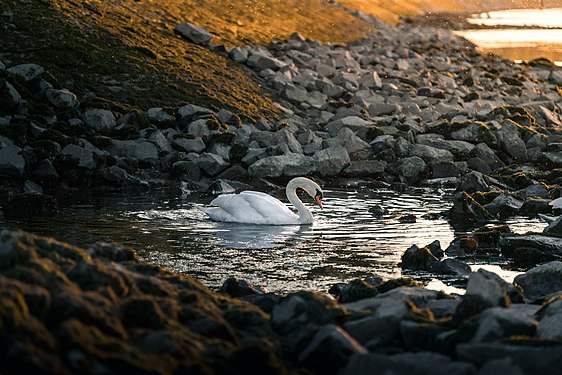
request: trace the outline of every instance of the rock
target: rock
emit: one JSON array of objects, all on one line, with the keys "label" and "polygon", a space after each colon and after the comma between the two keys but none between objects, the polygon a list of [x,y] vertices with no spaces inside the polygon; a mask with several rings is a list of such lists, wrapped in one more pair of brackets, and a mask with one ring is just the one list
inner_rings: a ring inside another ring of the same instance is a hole
[{"label": "rock", "polygon": [[48,89],[45,94],[47,98],[55,107],[63,109],[73,108],[78,107],[79,103],[78,99],[75,94],[66,89]]},{"label": "rock", "polygon": [[409,155],[410,157],[417,156],[421,158],[428,164],[440,162],[453,162],[453,155],[449,151],[435,148],[430,146],[418,144],[413,144],[410,150]]},{"label": "rock", "polygon": [[316,171],[318,173],[322,176],[336,176],[352,162],[346,149],[340,146],[334,146],[314,153],[313,160]]},{"label": "rock", "polygon": [[344,174],[351,177],[380,177],[384,176],[386,167],[386,163],[382,161],[374,160],[359,160],[355,161],[351,161],[351,164],[344,170]]},{"label": "rock", "polygon": [[326,125],[326,128],[333,137],[337,136],[338,132],[343,128],[347,128],[351,129],[355,133],[363,130],[371,123],[357,116],[347,116],[342,118],[331,121]]},{"label": "rock", "polygon": [[506,217],[511,216],[515,214],[520,211],[524,203],[523,201],[519,200],[514,197],[508,192],[503,192],[499,195],[491,202],[483,206],[490,214],[494,215],[498,215],[501,217]]},{"label": "rock", "polygon": [[562,260],[562,239],[538,234],[522,235],[511,234],[503,236],[499,242],[499,247],[502,254],[506,257],[513,259],[514,264],[525,267],[531,267],[537,264],[554,260]]},{"label": "rock", "polygon": [[471,196],[465,192],[455,194],[453,205],[448,212],[449,218],[456,223],[477,224],[482,225],[495,220],[495,217],[490,213]]},{"label": "rock", "polygon": [[508,293],[508,288],[507,283],[494,273],[480,268],[478,271],[470,274],[468,280],[466,288],[466,296],[478,296],[483,302],[492,307],[503,306],[508,306],[511,302]]},{"label": "rock", "polygon": [[417,156],[413,156],[400,159],[396,164],[396,171],[401,181],[407,183],[414,184],[426,177],[427,171],[427,166],[423,159]]},{"label": "rock", "polygon": [[[375,296],[379,293],[375,285],[373,285],[369,282],[361,278],[357,278],[346,284],[344,283],[337,284],[333,286],[329,289],[329,293],[333,295],[340,303],[345,303],[354,302],[366,298],[370,298]],[[379,281],[377,285],[383,281],[381,280],[377,280]]]},{"label": "rock", "polygon": [[524,274],[516,276],[514,280],[514,283],[523,289],[525,299],[532,303],[549,299],[552,296],[561,292],[562,292],[562,262],[558,261],[552,261],[532,268]]},{"label": "rock", "polygon": [[[181,107],[177,110],[177,114],[178,120],[181,125],[186,126],[191,125],[191,123],[196,121],[200,118],[216,114],[212,110],[199,106],[192,104],[188,104]],[[206,131],[208,132],[209,130],[206,123],[206,120],[202,119],[203,120],[200,124],[200,126],[207,127]],[[189,129],[189,132],[192,134],[193,129]],[[199,134],[193,134],[197,136],[202,136]]]},{"label": "rock", "polygon": [[245,63],[248,58],[248,50],[244,48],[236,47],[234,47],[230,52],[229,54],[232,60],[233,60],[240,63]]},{"label": "rock", "polygon": [[34,170],[31,173],[31,177],[42,185],[46,187],[51,188],[57,185],[59,179],[59,175],[52,163],[49,159],[44,159],[38,163]]},{"label": "rock", "polygon": [[471,272],[471,267],[466,263],[457,259],[451,258],[446,258],[439,262],[431,265],[430,271],[436,273],[444,275],[463,276],[468,276]]},{"label": "rock", "polygon": [[135,178],[129,175],[126,170],[115,165],[113,166],[107,167],[100,170],[100,175],[106,183],[114,186],[121,187],[137,182]]},{"label": "rock", "polygon": [[377,373],[384,374],[397,374],[404,375],[409,374],[416,375],[429,374],[429,373],[442,375],[449,374],[453,374],[471,375],[477,373],[474,365],[461,361],[454,361],[442,354],[431,352],[418,352],[416,353],[406,353],[391,355],[387,355],[375,353],[363,354],[358,354],[353,356],[339,373],[342,375],[365,375]]},{"label": "rock", "polygon": [[558,216],[555,220],[548,224],[548,225],[543,231],[544,234],[547,235],[562,237],[562,216]]},{"label": "rock", "polygon": [[159,160],[159,151],[155,144],[144,139],[139,139],[135,140],[129,140],[125,141],[115,140],[111,140],[109,145],[105,148],[109,153],[125,158],[129,164],[136,165],[140,163],[151,164],[157,163]]},{"label": "rock", "polygon": [[231,165],[221,157],[217,155],[210,153],[203,153],[196,161],[197,166],[204,170],[208,175],[213,177],[217,175],[226,169]]},{"label": "rock", "polygon": [[62,150],[59,156],[62,161],[71,165],[87,169],[92,171],[96,166],[96,162],[94,158],[94,153],[90,150],[73,144],[69,144]]},{"label": "rock", "polygon": [[264,294],[268,293],[268,289],[258,285],[254,285],[251,281],[238,279],[238,278],[231,276],[223,283],[219,290],[220,293],[228,294],[232,297],[240,297],[250,295],[260,294]]},{"label": "rock", "polygon": [[447,150],[454,156],[456,160],[463,160],[467,159],[471,151],[475,146],[471,143],[465,141],[453,140],[446,140],[441,138],[436,134],[420,134],[415,138],[418,144],[430,146],[439,149]]},{"label": "rock", "polygon": [[459,189],[457,190],[463,191],[469,194],[472,194],[480,191],[484,192],[490,190],[490,188],[484,177],[482,173],[475,171],[473,171],[468,173],[462,177],[459,183]]},{"label": "rock", "polygon": [[15,195],[8,199],[8,200],[2,208],[3,213],[6,218],[28,218],[38,216],[45,216],[50,217],[56,215],[58,211],[56,199],[51,195],[32,193],[21,193]]},{"label": "rock", "polygon": [[7,69],[7,72],[10,74],[15,75],[21,78],[25,81],[30,81],[42,75],[45,71],[43,67],[36,64],[21,64],[19,65],[13,66]]},{"label": "rock", "polygon": [[358,137],[355,134],[351,129],[347,128],[341,128],[338,132],[336,138],[339,142],[347,151],[351,160],[362,160],[367,159],[370,154],[371,150],[369,144]]},{"label": "rock", "polygon": [[354,354],[366,354],[367,350],[344,330],[338,326],[333,324],[329,324],[322,327],[312,338],[306,347],[298,354],[298,361],[304,364],[318,373],[327,373],[332,372],[346,364],[350,357]]},{"label": "rock", "polygon": [[402,269],[419,270],[423,270],[427,271],[431,269],[435,264],[439,263],[439,259],[432,253],[429,247],[420,248],[416,245],[412,245],[401,257],[401,265]]},{"label": "rock", "polygon": [[391,115],[398,111],[400,107],[396,104],[382,103],[371,103],[369,106],[368,112],[370,116],[374,117]]},{"label": "rock", "polygon": [[520,314],[514,309],[499,307],[495,307],[484,310],[481,314],[478,321],[478,327],[474,335],[471,340],[472,343],[487,342],[493,342],[506,337],[515,336],[534,336],[538,323],[533,319]]},{"label": "rock", "polygon": [[501,168],[505,167],[505,165],[488,145],[484,143],[480,143],[470,152],[470,156],[479,158],[485,162],[490,168],[493,171],[497,170]]},{"label": "rock", "polygon": [[153,123],[160,125],[171,125],[175,124],[176,120],[176,116],[173,114],[171,109],[165,108],[151,108],[147,110],[147,116],[149,120]]},{"label": "rock", "polygon": [[[432,178],[439,178],[460,177],[464,175],[468,170],[468,166],[466,162],[463,161],[459,162],[435,162],[430,165]],[[459,186],[463,186],[461,183]]]},{"label": "rock", "polygon": [[527,150],[526,145],[519,135],[518,128],[514,123],[509,121],[504,121],[504,122],[502,127],[498,133],[499,134],[500,148],[506,152],[512,158],[513,162],[519,163],[523,163],[527,161]]},{"label": "rock", "polygon": [[4,88],[1,88],[0,93],[2,100],[0,103],[0,108],[6,111],[12,111],[19,112],[23,103],[22,98],[20,94],[14,86],[9,83],[10,82],[4,81]]},{"label": "rock", "polygon": [[172,146],[176,149],[180,151],[200,153],[207,147],[201,137],[197,137],[193,139],[182,138],[178,137],[172,141]]},{"label": "rock", "polygon": [[552,298],[545,303],[536,314],[536,319],[540,322],[537,331],[537,336],[543,339],[558,339],[562,338],[562,300],[559,295]]},{"label": "rock", "polygon": [[484,364],[480,370],[479,375],[493,375],[501,373],[505,374],[516,375],[524,375],[521,369],[509,358],[502,358],[489,361]]},{"label": "rock", "polygon": [[291,153],[286,155],[272,156],[259,160],[254,163],[247,169],[250,176],[269,177],[292,176],[307,175],[315,171],[314,163],[311,157]]},{"label": "rock", "polygon": [[508,359],[525,374],[531,374],[535,372],[537,368],[541,368],[541,374],[550,375],[556,375],[559,371],[558,362],[554,359],[562,355],[562,348],[555,346],[531,344],[524,345],[520,344],[482,343],[471,344],[458,344],[455,351],[457,359],[464,361],[470,362],[479,367],[488,362],[499,359]]},{"label": "rock", "polygon": [[254,50],[247,60],[246,63],[250,66],[260,71],[266,69],[271,69],[275,71],[280,69],[286,66],[285,63],[273,57],[269,54],[262,50]]},{"label": "rock", "polygon": [[194,43],[203,45],[207,46],[214,37],[214,35],[203,28],[199,26],[192,24],[188,22],[184,22],[179,24],[174,27],[174,32],[186,38]]},{"label": "rock", "polygon": [[16,146],[12,144],[0,143],[0,176],[13,177],[23,177],[25,170],[25,160],[21,154],[22,151],[21,148]]},{"label": "rock", "polygon": [[169,141],[168,140],[160,130],[156,130],[149,136],[148,141],[149,141],[155,144],[158,149],[160,153],[167,153],[172,152],[172,148]]},{"label": "rock", "polygon": [[92,129],[98,132],[104,132],[113,129],[117,125],[115,117],[111,111],[103,109],[91,109],[83,112],[83,119],[86,125]]}]

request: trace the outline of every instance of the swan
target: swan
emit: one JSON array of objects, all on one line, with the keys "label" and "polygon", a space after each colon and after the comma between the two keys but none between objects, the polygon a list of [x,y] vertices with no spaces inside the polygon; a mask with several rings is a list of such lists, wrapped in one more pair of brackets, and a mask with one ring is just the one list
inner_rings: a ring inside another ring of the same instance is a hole
[{"label": "swan", "polygon": [[314,220],[310,211],[299,198],[296,192],[298,188],[302,189],[311,196],[321,209],[323,208],[322,200],[324,196],[321,188],[316,182],[304,177],[297,177],[290,180],[286,187],[286,195],[289,201],[298,210],[298,215],[293,212],[283,203],[279,200],[265,193],[250,190],[242,192],[238,194],[223,194],[214,199],[211,203],[214,207],[198,207],[204,212],[213,220],[217,221],[253,224],[282,225],[293,225],[312,224]]}]

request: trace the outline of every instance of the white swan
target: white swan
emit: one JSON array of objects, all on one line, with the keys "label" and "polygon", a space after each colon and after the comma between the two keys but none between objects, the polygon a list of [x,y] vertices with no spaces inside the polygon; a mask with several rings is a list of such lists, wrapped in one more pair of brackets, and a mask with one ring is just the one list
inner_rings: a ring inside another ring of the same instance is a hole
[{"label": "white swan", "polygon": [[288,199],[298,211],[298,216],[283,203],[277,199],[265,193],[254,191],[244,191],[238,194],[228,194],[220,195],[210,203],[217,207],[200,207],[211,219],[216,221],[255,224],[282,225],[293,224],[312,224],[314,219],[310,211],[302,202],[296,194],[297,189],[301,188],[308,193],[322,209],[323,192],[319,185],[310,179],[302,177],[298,177],[291,180],[286,187],[286,195]]}]

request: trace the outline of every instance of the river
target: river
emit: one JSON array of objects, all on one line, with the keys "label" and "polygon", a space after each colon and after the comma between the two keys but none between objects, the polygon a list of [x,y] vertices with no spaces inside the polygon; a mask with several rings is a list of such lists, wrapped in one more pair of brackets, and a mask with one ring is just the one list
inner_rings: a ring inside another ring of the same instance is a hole
[{"label": "river", "polygon": [[[417,189],[399,193],[394,191],[363,186],[344,189],[325,189],[325,205],[323,210],[312,208],[316,222],[311,226],[273,226],[229,224],[210,221],[197,206],[208,204],[212,196],[195,194],[187,195],[164,191],[152,193],[121,193],[72,196],[61,199],[60,213],[53,218],[5,219],[0,215],[0,228],[23,229],[85,247],[97,241],[118,242],[136,249],[141,258],[197,278],[212,288],[217,288],[230,275],[248,279],[275,292],[288,292],[302,289],[326,292],[333,283],[349,281],[358,276],[379,275],[385,277],[398,277],[402,275],[399,264],[401,256],[411,245],[425,246],[435,240],[445,249],[455,237],[465,233],[461,230],[455,230],[442,214],[451,206],[451,190]],[[511,280],[517,272],[504,269],[504,259],[467,259],[474,269],[484,266]],[[541,231],[546,224],[536,219],[517,217],[509,221],[510,228],[516,232]],[[453,281],[434,278],[428,275],[417,275],[435,288],[456,291]],[[415,214],[416,223],[402,223],[398,219],[409,214]],[[377,205],[387,212],[381,217],[372,214]]]},{"label": "river", "polygon": [[491,52],[518,62],[524,62],[539,58],[546,58],[562,67],[562,8],[551,8],[549,9],[523,9],[500,11],[476,14],[468,18],[468,22],[477,25],[488,27],[483,29],[474,30],[456,31],[457,35],[462,36],[478,46],[480,51],[484,53]]}]

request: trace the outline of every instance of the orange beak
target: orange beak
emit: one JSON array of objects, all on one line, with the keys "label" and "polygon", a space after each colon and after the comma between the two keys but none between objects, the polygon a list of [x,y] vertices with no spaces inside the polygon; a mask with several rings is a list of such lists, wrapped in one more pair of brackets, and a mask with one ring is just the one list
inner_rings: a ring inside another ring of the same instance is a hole
[{"label": "orange beak", "polygon": [[322,197],[320,195],[316,195],[314,199],[316,203],[320,208],[321,210],[323,207]]}]

